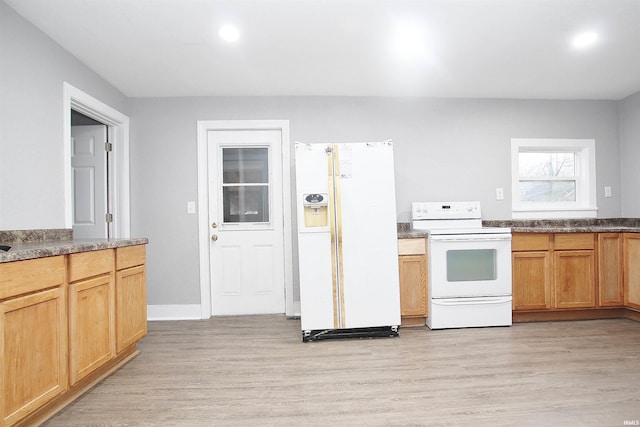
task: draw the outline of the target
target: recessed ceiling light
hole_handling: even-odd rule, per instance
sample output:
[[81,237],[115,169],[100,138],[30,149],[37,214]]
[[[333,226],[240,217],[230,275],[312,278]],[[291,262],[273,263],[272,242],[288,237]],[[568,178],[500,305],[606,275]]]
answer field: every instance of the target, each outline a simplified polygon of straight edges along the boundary
[[575,36],[572,41],[572,45],[576,48],[585,48],[590,46],[594,44],[598,39],[598,35],[594,32],[584,32]]
[[426,47],[424,31],[419,26],[405,23],[405,24],[397,26],[393,35],[393,49],[398,56],[402,58],[413,58],[420,57],[426,54],[427,49]]
[[218,33],[221,38],[225,41],[230,42],[234,42],[238,40],[240,36],[240,34],[238,28],[232,25],[226,25],[220,28]]

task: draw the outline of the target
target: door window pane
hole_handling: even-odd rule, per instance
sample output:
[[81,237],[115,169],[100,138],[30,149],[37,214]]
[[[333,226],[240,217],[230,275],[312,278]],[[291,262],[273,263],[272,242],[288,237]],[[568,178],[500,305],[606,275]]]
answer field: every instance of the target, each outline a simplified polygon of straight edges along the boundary
[[223,171],[222,182],[223,223],[247,223],[270,222],[269,189],[269,151],[267,147],[250,148],[222,147],[222,154]]
[[447,261],[447,282],[476,281],[496,280],[497,276],[497,265],[496,261],[497,251],[494,249],[473,249],[469,250],[449,250],[446,255]]
[[264,186],[254,187],[240,186],[224,186],[223,191],[224,217],[224,223],[261,222],[269,222],[269,218],[268,187]]
[[227,184],[232,183],[268,183],[268,148],[223,148],[223,183]]

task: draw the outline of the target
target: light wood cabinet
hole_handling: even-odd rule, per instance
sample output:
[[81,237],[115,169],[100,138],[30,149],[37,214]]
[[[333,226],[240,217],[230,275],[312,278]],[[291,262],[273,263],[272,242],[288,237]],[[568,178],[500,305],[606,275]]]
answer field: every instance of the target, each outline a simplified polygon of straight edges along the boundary
[[624,305],[636,309],[640,309],[640,233],[624,233],[623,239],[624,241]]
[[116,303],[115,307],[116,325],[116,351],[119,353],[146,335],[147,331],[146,290],[145,245],[117,248],[116,255]]
[[560,233],[558,234],[554,234],[553,241],[553,248],[555,251],[568,250],[595,250],[595,233]]
[[146,334],[146,300],[145,245],[115,248],[21,261],[0,263],[0,391],[0,426],[23,425],[37,425],[83,393],[91,385],[96,383],[138,353],[134,344]]
[[58,286],[65,283],[65,265],[64,256],[50,257],[5,263],[0,263],[0,300],[52,287]]
[[513,310],[545,310],[552,308],[552,297],[551,290],[552,286],[551,269],[551,254],[547,251],[536,251],[532,252],[512,252]]
[[623,281],[623,238],[621,233],[598,233],[598,307],[615,307],[622,306],[624,302]]
[[407,255],[399,257],[401,316],[419,316],[426,317],[427,313],[426,294],[426,261],[425,257],[420,255]]
[[0,389],[3,393],[0,403],[1,425],[12,425],[18,422],[43,405],[65,392],[67,388],[67,324],[65,271],[64,256],[53,257],[0,264],[0,366],[2,370],[0,377]]
[[115,356],[115,335],[114,258],[114,249],[97,251],[69,255],[69,274],[75,281],[69,285],[69,340],[70,384],[73,385],[104,364]]
[[[640,233],[514,233],[512,243],[513,287],[513,310],[526,313],[519,313],[521,319],[535,319],[535,312],[548,312],[549,318],[599,318],[597,311],[604,317],[623,315],[636,319],[640,308]],[[566,314],[573,310],[577,317]]]
[[544,233],[537,234],[521,233],[514,233],[512,237],[512,294],[514,310],[542,310],[551,309],[553,305],[552,298],[552,258],[550,248],[552,235]]
[[595,270],[596,266],[595,241],[595,233],[562,233],[555,234],[553,247],[554,251],[554,287],[555,293],[554,307],[559,309],[580,308],[594,308],[596,295],[596,277]]
[[544,233],[514,233],[512,243],[513,310],[542,310],[584,308],[593,308],[596,304],[596,268],[595,233],[560,233],[556,234]]
[[515,252],[549,251],[551,247],[551,240],[553,235],[548,233],[512,233],[512,251]]
[[561,309],[576,308],[591,308],[595,307],[595,254],[593,250],[577,250],[575,251],[556,251],[554,254],[554,270],[555,308]]
[[[399,256],[400,288],[401,316],[404,318],[424,318],[428,315],[427,302],[427,267],[426,240],[422,238],[415,239],[402,239],[398,240]],[[425,325],[423,321],[418,324]]]

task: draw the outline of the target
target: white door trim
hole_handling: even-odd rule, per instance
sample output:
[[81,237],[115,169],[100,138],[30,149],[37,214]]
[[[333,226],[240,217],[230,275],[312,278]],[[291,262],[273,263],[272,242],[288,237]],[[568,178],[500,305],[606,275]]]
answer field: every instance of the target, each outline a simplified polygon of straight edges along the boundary
[[210,120],[197,122],[197,151],[198,173],[198,218],[199,252],[201,299],[201,307],[202,319],[208,319],[212,316],[211,300],[209,238],[208,209],[209,204],[207,179],[208,171],[208,131],[213,130],[280,130],[282,135],[282,177],[284,252],[285,296],[285,315],[294,317],[293,288],[291,198],[291,151],[288,120]]
[[73,224],[72,182],[71,169],[71,108],[108,126],[109,140],[113,144],[111,188],[113,192],[112,209],[114,215],[113,232],[113,237],[120,238],[130,238],[130,232],[129,142],[129,117],[112,108],[88,94],[66,82],[63,82],[63,133],[65,200],[65,228],[71,229]]

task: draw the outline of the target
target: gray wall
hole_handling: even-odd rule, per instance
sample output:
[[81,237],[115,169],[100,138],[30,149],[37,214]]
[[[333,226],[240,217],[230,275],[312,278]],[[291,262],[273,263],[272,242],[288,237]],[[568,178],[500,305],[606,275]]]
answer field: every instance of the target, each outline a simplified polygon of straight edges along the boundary
[[[131,99],[132,228],[135,234],[150,237],[148,279],[150,304],[198,304],[200,298],[199,281],[197,216],[186,214],[186,201],[197,201],[197,184],[196,121],[226,119],[290,119],[292,141],[313,142],[367,141],[393,139],[396,170],[397,211],[399,221],[409,221],[410,202],[420,200],[481,200],[483,208],[483,217],[487,219],[510,219],[511,213],[510,138],[519,137],[595,138],[597,151],[598,216],[615,217],[621,215],[617,101],[548,101],[408,99],[304,97],[253,98],[249,97],[223,98],[193,98]],[[504,187],[505,201],[495,201],[495,187]],[[614,197],[604,199],[602,188],[605,184],[612,186]]]
[[637,93],[619,102],[620,132],[621,160],[622,181],[623,185],[622,194],[622,212],[623,216],[636,217],[640,217],[640,169],[639,165],[640,155],[640,92]]
[[63,87],[64,80],[127,115],[127,98],[0,0],[0,229],[64,228]]

